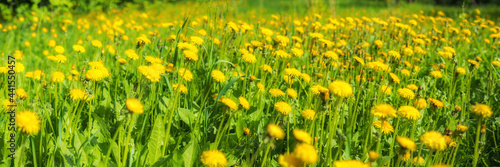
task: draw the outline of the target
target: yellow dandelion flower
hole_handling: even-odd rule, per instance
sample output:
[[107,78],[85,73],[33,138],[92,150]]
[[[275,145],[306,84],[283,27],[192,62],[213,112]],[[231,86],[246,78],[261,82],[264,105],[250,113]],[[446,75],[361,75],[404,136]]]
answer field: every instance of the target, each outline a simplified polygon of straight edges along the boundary
[[25,66],[21,63],[20,62],[16,62],[15,64],[14,71],[17,73],[21,73],[25,70]]
[[403,118],[410,120],[416,120],[420,119],[421,115],[420,113],[415,107],[411,106],[401,106],[398,110],[398,115]]
[[5,99],[3,102],[3,108],[7,111],[9,111],[15,108],[15,104],[13,102],[12,103],[10,99]]
[[406,69],[402,69],[401,72],[402,74],[406,76],[410,76],[411,72],[410,71]]
[[266,65],[262,65],[260,68],[265,72],[272,73],[272,71],[273,71],[271,66],[264,64]]
[[121,64],[126,64],[127,62],[125,59],[121,58],[120,57],[117,61]]
[[285,75],[292,77],[297,77],[301,75],[302,73],[298,70],[294,68],[286,68],[284,71]]
[[333,165],[333,167],[370,167],[370,165],[368,164],[366,164],[358,160],[342,160],[340,161],[335,161]]
[[307,73],[302,73],[301,76],[301,78],[304,82],[309,83],[311,79],[310,75],[306,74]]
[[457,125],[456,128],[456,130],[462,133],[463,133],[467,131],[468,131],[468,127],[464,125]]
[[445,150],[447,146],[446,141],[442,134],[436,131],[429,131],[421,135],[420,140],[420,141],[428,147],[433,150],[441,151]]
[[391,94],[392,92],[391,88],[389,86],[385,85],[381,85],[379,89],[380,91],[381,92],[387,95]]
[[392,73],[389,73],[389,74],[391,78],[394,83],[400,83],[400,79],[399,78],[396,74]]
[[375,106],[371,109],[371,113],[375,115],[374,116],[379,118],[384,119],[388,118],[397,117],[396,112],[396,111],[391,105],[387,104],[380,104]]
[[276,104],[275,102],[274,108],[282,114],[284,115],[288,115],[292,110],[292,108],[288,103],[284,102],[277,102]]
[[479,117],[483,118],[487,118],[491,117],[493,113],[491,108],[487,105],[478,103],[477,104],[472,106],[471,108],[471,112],[475,114]]
[[126,105],[128,110],[133,113],[140,114],[142,114],[144,112],[143,108],[144,108],[142,103],[137,99],[133,98],[128,98],[126,101]]
[[294,155],[289,153],[285,153],[284,155],[279,155],[278,160],[278,164],[283,167],[303,167],[304,165],[302,161]]
[[154,83],[159,82],[161,78],[161,72],[155,69],[150,66],[139,66],[138,69],[139,72],[149,80]]
[[294,89],[290,88],[289,87],[286,91],[286,92],[288,96],[288,97],[293,98],[297,98],[298,94],[297,93]]
[[19,131],[21,131],[25,133],[30,135],[35,134],[39,132],[41,128],[41,124],[40,126],[41,121],[36,113],[32,111],[24,110],[26,111],[20,111],[20,112],[16,114],[15,118],[17,127],[18,127]]
[[372,162],[376,161],[380,156],[380,154],[374,151],[369,151],[369,161]]
[[410,89],[411,90],[417,90],[418,88],[419,87],[413,84],[409,84],[409,86],[408,84],[406,88]]
[[282,128],[272,123],[270,125],[269,123],[267,127],[267,131],[269,135],[269,136],[273,137],[277,139],[283,139],[285,135],[285,133],[282,129]]
[[431,71],[430,74],[432,77],[437,78],[442,78],[442,74],[441,71]]
[[409,151],[405,151],[407,152],[403,155],[402,155],[401,159],[404,161],[409,161],[411,157],[411,153]]
[[310,109],[305,109],[307,110],[304,110],[301,114],[305,119],[310,120],[314,120],[315,118],[315,111]]
[[226,81],[226,77],[225,77],[224,73],[218,70],[213,70],[211,73],[212,78],[217,82],[222,83]]
[[199,59],[197,53],[194,52],[190,50],[184,50],[183,53],[186,58],[191,61],[197,61]]
[[396,139],[399,144],[402,148],[407,149],[411,151],[416,151],[417,147],[417,146],[414,141],[409,138],[405,137],[401,137],[400,136],[396,137]]
[[462,74],[462,75],[466,73],[466,69],[462,67],[457,67],[455,71],[457,72],[455,73],[461,74]]
[[413,159],[413,163],[420,165],[424,165],[425,161],[426,160],[422,157],[416,157]]
[[107,70],[99,69],[91,69],[87,71],[86,76],[85,74],[86,79],[94,81],[99,81],[105,78],[108,74],[107,75]]
[[84,47],[80,45],[73,45],[73,50],[80,53],[84,53],[86,51]]
[[55,46],[54,50],[58,53],[61,54],[65,52],[65,51],[64,47],[57,45],[59,46]]
[[231,99],[229,98],[222,98],[221,101],[223,103],[230,109],[234,111],[238,110],[238,104]]
[[328,89],[331,91],[329,92],[339,97],[343,97],[343,98],[352,96],[353,92],[353,90],[350,84],[346,82],[338,80],[333,82],[328,86]]
[[428,102],[429,100],[430,102],[433,106],[441,108],[442,107],[444,107],[444,103],[436,99],[430,98],[428,98]]
[[247,99],[243,97],[239,97],[238,99],[240,104],[244,109],[249,110],[250,108],[250,104]]
[[[386,121],[375,121],[373,124],[376,128],[381,129],[382,133],[387,135],[388,134],[392,133],[394,132],[394,128],[393,127],[390,123]],[[383,124],[381,123],[383,122]]]
[[299,141],[307,144],[311,144],[312,140],[311,136],[308,132],[298,129],[294,129],[293,132],[294,137]]
[[127,56],[128,57],[133,60],[135,60],[139,59],[139,57],[135,51],[136,50],[131,49],[127,49],[126,51],[125,49],[125,53]]
[[146,61],[147,61],[152,64],[159,64],[163,63],[163,60],[161,58],[157,57],[149,56],[147,56],[145,57]]
[[248,54],[243,54],[242,57],[243,60],[248,63],[255,63],[257,60],[255,56],[253,54],[247,53]]
[[172,87],[173,89],[184,94],[187,94],[188,90],[187,87],[183,86],[185,85],[179,84],[173,84]]
[[145,34],[141,34],[140,36],[136,38],[137,42],[139,45],[150,44],[151,42]]
[[204,151],[201,156],[200,159],[202,163],[206,166],[211,167],[226,167],[227,165],[227,160],[224,154],[218,150],[211,150],[207,151]]
[[28,97],[28,93],[23,89],[21,88],[19,88],[15,90],[15,92],[16,96],[22,99],[26,99]]
[[402,88],[398,89],[398,95],[399,95],[404,98],[406,99],[410,99],[410,100],[415,98],[415,95],[413,91],[407,88]]
[[98,40],[92,40],[91,42],[93,46],[97,48],[101,48],[102,47],[102,43]]
[[285,96],[285,93],[279,89],[270,89],[268,92],[270,93],[272,97],[280,97]]
[[70,92],[70,98],[74,100],[85,100],[86,96],[86,95],[85,91],[84,91],[80,89],[72,89]]
[[495,67],[500,67],[500,61],[498,61],[494,60],[496,61],[492,61],[492,65],[497,66]]
[[401,57],[400,53],[396,51],[388,51],[388,55],[396,59],[400,59]]
[[427,106],[427,101],[425,99],[421,98],[420,98],[416,100],[415,99],[414,105],[416,108],[421,109],[426,108]]
[[256,84],[258,85],[257,86],[260,92],[264,92],[265,90],[265,86],[260,82]]
[[308,165],[311,165],[316,163],[318,159],[318,154],[316,151],[315,147],[312,145],[304,143],[299,143],[295,148],[293,154],[298,158],[302,160],[302,162],[303,162]]
[[138,41],[137,42],[139,45],[150,44],[151,42],[152,41],[147,38],[149,37],[144,34],[140,34],[142,35],[138,35],[140,36],[134,39]]
[[197,45],[202,45],[204,42],[205,41],[201,38],[197,36],[191,36],[190,38],[191,42]]
[[56,41],[52,39],[48,41],[47,45],[50,47],[55,47],[56,45]]
[[188,69],[184,68],[180,68],[178,71],[178,75],[182,77],[183,79],[187,81],[191,81],[193,79],[193,75],[192,74]]
[[251,136],[250,129],[245,127],[243,129],[244,134],[247,136]]
[[64,81],[65,77],[63,73],[61,72],[54,72],[53,74],[52,72],[51,78],[51,82],[59,83]]

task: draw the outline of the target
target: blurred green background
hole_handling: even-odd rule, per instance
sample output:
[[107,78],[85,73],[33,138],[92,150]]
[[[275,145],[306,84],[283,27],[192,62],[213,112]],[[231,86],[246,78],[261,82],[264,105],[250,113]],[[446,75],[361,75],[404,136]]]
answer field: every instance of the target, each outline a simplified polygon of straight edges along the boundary
[[[367,15],[379,12],[382,10],[406,10],[414,12],[424,11],[429,14],[439,10],[444,12],[448,16],[457,16],[464,11],[478,9],[490,19],[498,19],[500,16],[500,0],[222,0],[226,3],[235,5],[240,12],[257,9],[263,9],[267,13],[291,13],[304,14],[314,8],[314,11],[330,12],[337,15],[352,15],[352,9],[359,9],[365,11]],[[0,0],[0,22],[9,21],[16,15],[32,10],[61,11],[65,11],[75,13],[84,13],[92,11],[107,10],[118,8],[133,4],[137,4],[143,6],[158,3],[176,3],[199,2],[208,2],[208,0],[165,0],[161,1],[155,0]]]

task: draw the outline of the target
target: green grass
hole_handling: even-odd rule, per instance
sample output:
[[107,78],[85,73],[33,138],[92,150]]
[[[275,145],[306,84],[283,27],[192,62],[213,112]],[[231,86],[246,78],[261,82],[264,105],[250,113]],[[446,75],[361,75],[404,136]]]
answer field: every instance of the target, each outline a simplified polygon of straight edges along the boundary
[[[0,124],[0,136],[6,140],[15,132],[16,157],[11,160],[7,142],[0,142],[0,166],[203,166],[216,161],[225,166],[278,166],[288,162],[279,157],[288,156],[310,166],[332,166],[345,160],[352,160],[372,166],[412,166],[414,161],[405,161],[408,149],[395,137],[408,137],[418,147],[409,154],[411,159],[421,156],[428,167],[440,163],[455,166],[497,166],[499,133],[500,81],[498,49],[499,44],[497,20],[493,17],[496,7],[480,6],[482,15],[474,14],[476,7],[448,7],[418,4],[406,4],[393,8],[380,1],[337,1],[335,17],[326,1],[319,1],[316,7],[308,8],[304,1],[272,1],[261,4],[257,1],[195,3],[191,2],[149,4],[142,6],[127,4],[121,8],[86,13],[46,11],[27,11],[15,17],[15,21],[2,23],[0,34],[0,62],[7,63],[9,54],[17,58],[16,71],[17,131],[10,131],[8,124]],[[417,99],[425,100],[426,106],[416,108],[418,119],[412,120],[400,111],[386,118],[381,116],[409,106],[414,106]],[[7,83],[11,80],[6,72],[10,66],[1,68],[0,100],[5,103],[10,97]],[[478,117],[475,113],[479,103],[491,107],[492,116]],[[7,122],[11,119],[5,105],[0,113],[0,121]],[[374,113],[381,104],[387,104],[394,108]],[[370,161],[369,151],[380,153],[379,159]],[[64,49],[64,53],[58,53],[56,47],[48,44],[51,40]],[[461,133],[456,129],[459,123],[468,127],[468,131]],[[448,17],[439,17],[431,10],[442,10]],[[375,123],[389,123],[391,128],[377,128]],[[447,140],[440,134],[447,135],[456,145],[441,142]],[[420,138],[430,131],[436,131],[439,135]],[[217,150],[224,155],[216,157],[205,156],[217,154],[208,150]],[[470,15],[465,21],[457,17],[464,12]],[[313,119],[302,112],[315,110]],[[20,111],[28,111],[39,118],[30,117]],[[392,92],[387,94],[380,89],[388,86]],[[221,71],[224,75],[212,76],[215,70]],[[85,52],[75,50],[76,46],[85,47]],[[239,98],[249,100],[249,108],[244,107],[245,102]],[[459,67],[464,69],[464,74],[456,73]],[[474,24],[477,17],[486,19]],[[481,133],[481,125],[485,124],[485,133]],[[418,87],[405,93],[405,88]],[[131,99],[137,99],[141,104],[132,103]],[[272,70],[266,71],[263,65],[268,65]],[[41,70],[45,75],[34,77]],[[62,71],[64,79],[57,75]],[[481,111],[489,112],[486,106]],[[85,93],[74,93],[79,89]],[[221,83],[216,78],[223,78]]]

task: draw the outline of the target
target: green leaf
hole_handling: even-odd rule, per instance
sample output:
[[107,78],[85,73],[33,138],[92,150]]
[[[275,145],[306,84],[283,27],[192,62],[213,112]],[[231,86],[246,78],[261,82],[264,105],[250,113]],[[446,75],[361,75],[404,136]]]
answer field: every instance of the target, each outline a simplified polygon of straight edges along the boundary
[[238,77],[233,77],[228,83],[219,93],[214,103],[215,104],[222,95],[224,95],[226,91],[228,91],[231,86],[239,79],[240,79],[240,76],[236,76]]
[[213,67],[218,64],[221,63],[227,63],[233,65],[235,65],[231,62],[226,60],[218,60],[218,61],[214,63],[212,67]]
[[236,129],[237,137],[239,137],[243,136],[244,120],[243,118],[238,118],[236,126]]
[[198,147],[197,142],[193,141],[196,139],[192,139],[188,144],[182,155],[184,163],[184,166],[187,167],[193,166],[194,163],[198,154],[197,155],[198,149]]
[[194,122],[193,122],[195,118],[194,114],[190,110],[183,108],[178,108],[178,113],[180,117],[180,119],[184,122],[190,127],[192,127],[192,126]]
[[379,162],[377,163],[379,166],[383,166],[387,164],[392,157],[395,157],[393,156],[384,156],[382,157],[377,160]]
[[161,156],[161,151],[160,147],[162,146],[163,140],[165,138],[164,129],[165,129],[164,125],[163,116],[162,114],[158,114],[154,122],[154,126],[152,130],[151,135],[148,141],[147,146],[149,153],[149,155],[147,160],[148,164],[153,164],[157,161],[158,161]]

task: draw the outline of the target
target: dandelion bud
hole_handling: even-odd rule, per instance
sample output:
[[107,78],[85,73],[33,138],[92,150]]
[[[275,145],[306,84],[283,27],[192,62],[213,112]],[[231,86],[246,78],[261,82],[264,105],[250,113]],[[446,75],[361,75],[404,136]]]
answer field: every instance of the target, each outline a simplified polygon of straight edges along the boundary
[[243,131],[246,136],[251,136],[250,131],[250,129],[245,127],[244,129],[243,127]]
[[482,124],[481,131],[482,134],[485,134],[486,133],[485,124]]
[[251,76],[250,79],[252,81],[256,81],[258,79],[254,76]]
[[369,161],[372,162],[376,161],[380,156],[380,154],[374,151],[369,151]]

